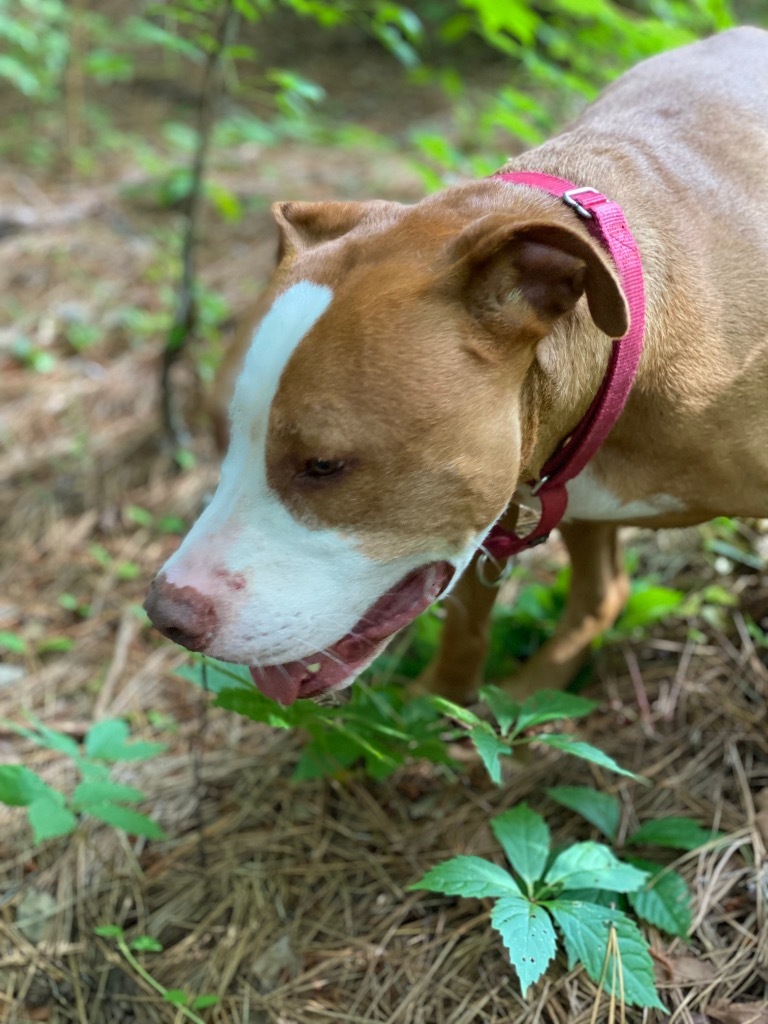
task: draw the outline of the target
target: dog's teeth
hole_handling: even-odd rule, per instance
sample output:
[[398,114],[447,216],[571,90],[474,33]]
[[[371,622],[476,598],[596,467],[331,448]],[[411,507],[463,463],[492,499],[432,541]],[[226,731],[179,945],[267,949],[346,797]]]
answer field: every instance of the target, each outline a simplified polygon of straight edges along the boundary
[[320,671],[321,666],[320,663],[314,663],[306,666],[307,670],[312,673],[316,673]]

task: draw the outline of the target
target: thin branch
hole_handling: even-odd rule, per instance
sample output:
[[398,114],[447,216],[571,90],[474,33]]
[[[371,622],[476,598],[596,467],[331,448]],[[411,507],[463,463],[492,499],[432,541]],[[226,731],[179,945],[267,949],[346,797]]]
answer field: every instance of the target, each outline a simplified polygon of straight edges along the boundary
[[164,348],[161,375],[161,408],[163,425],[166,435],[177,449],[189,443],[189,434],[176,406],[171,377],[172,366],[176,363],[196,325],[197,319],[196,291],[197,287],[196,252],[199,239],[199,223],[203,205],[205,172],[223,79],[223,60],[226,49],[235,33],[238,16],[234,0],[225,0],[213,45],[207,57],[201,89],[197,126],[197,144],[191,171],[191,178],[185,227],[182,242],[182,270],[175,313]]

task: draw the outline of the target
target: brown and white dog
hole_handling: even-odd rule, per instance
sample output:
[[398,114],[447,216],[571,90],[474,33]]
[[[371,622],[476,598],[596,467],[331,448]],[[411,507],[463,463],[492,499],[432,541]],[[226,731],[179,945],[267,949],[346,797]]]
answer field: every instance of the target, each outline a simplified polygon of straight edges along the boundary
[[[188,648],[249,666],[257,686],[283,703],[345,686],[374,659],[393,634],[449,589],[446,631],[432,674],[433,688],[456,699],[469,698],[479,681],[494,590],[481,585],[474,570],[478,546],[498,519],[515,520],[520,482],[536,478],[546,459],[586,412],[603,376],[611,341],[627,327],[627,304],[610,258],[571,209],[541,190],[489,179],[446,190],[409,207],[392,202],[276,204],[282,255],[248,338],[231,405],[231,438],[216,496],[154,582],[146,607],[157,629]],[[621,205],[642,255],[647,298],[645,348],[629,403],[602,449],[568,488],[569,503],[562,533],[573,562],[573,580],[564,621],[517,681],[521,690],[566,685],[595,635],[615,620],[628,591],[616,541],[619,524],[666,527],[699,523],[717,515],[768,516],[768,32],[742,28],[646,61],[620,78],[567,131],[504,168],[545,172],[598,190]]]

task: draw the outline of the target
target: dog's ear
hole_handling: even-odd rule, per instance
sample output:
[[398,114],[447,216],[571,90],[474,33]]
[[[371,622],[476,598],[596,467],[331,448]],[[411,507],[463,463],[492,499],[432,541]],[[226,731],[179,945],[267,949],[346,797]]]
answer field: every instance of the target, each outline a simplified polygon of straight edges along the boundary
[[473,225],[454,242],[453,255],[463,280],[464,299],[478,316],[503,320],[505,306],[522,299],[546,327],[573,308],[584,293],[592,318],[599,328],[611,337],[618,338],[625,334],[629,325],[629,309],[614,266],[609,256],[596,241],[560,225],[548,223],[511,224],[492,214]]
[[373,224],[380,222],[392,216],[393,211],[401,208],[400,204],[383,201],[351,202],[291,202],[273,203],[272,213],[279,230],[278,262],[308,248],[341,237],[349,232],[364,220]]

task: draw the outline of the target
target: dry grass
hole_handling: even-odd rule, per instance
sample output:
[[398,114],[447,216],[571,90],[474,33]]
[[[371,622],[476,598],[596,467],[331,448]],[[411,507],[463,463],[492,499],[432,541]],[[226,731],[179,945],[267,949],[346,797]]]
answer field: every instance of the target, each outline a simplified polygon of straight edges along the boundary
[[[115,198],[89,220],[5,240],[0,284],[17,302],[0,335],[0,628],[23,635],[32,653],[50,636],[67,636],[74,646],[63,653],[8,656],[0,671],[0,716],[17,721],[32,710],[47,723],[79,738],[94,718],[126,715],[137,734],[169,743],[160,759],[119,769],[119,779],[140,786],[170,839],[150,844],[86,820],[72,837],[34,848],[22,812],[0,806],[0,1019],[16,1024],[30,1021],[157,1024],[182,1020],[93,929],[104,922],[159,938],[165,950],[142,958],[156,980],[169,987],[219,995],[220,1003],[200,1015],[214,1024],[509,1024],[575,1024],[611,1020],[611,1011],[584,974],[558,961],[524,1002],[483,903],[408,892],[406,887],[437,861],[460,852],[498,856],[487,822],[493,814],[524,799],[548,817],[557,843],[590,835],[588,827],[544,796],[545,787],[582,781],[620,795],[624,806],[623,835],[641,820],[685,814],[727,833],[727,844],[678,859],[695,896],[695,925],[688,943],[650,931],[662,997],[680,1024],[768,1020],[768,672],[737,611],[726,629],[694,642],[679,622],[656,632],[654,640],[605,650],[596,663],[601,708],[583,725],[584,736],[653,782],[645,788],[542,750],[495,789],[472,762],[459,777],[426,765],[408,766],[383,784],[355,776],[297,785],[289,781],[301,739],[203,707],[200,695],[174,675],[180,652],[152,635],[135,610],[151,577],[176,540],[130,520],[129,506],[192,519],[216,475],[209,446],[200,428],[199,470],[176,475],[159,446],[155,415],[158,339],[138,346],[108,316],[117,306],[156,303],[151,271],[162,255],[143,215]],[[210,226],[206,259],[207,281],[228,293],[236,317],[255,291],[272,255],[263,212],[239,223],[235,240]],[[341,189],[324,155],[286,149],[278,176],[305,197],[383,190],[381,157],[345,156]],[[0,730],[0,761],[21,761],[62,787],[72,782],[63,760]],[[63,305],[74,302],[104,331],[103,341],[82,357],[66,349]],[[20,328],[57,357],[53,373],[36,374],[13,363],[3,346]],[[723,580],[764,615],[768,593],[765,577],[752,573]],[[51,911],[33,942],[19,923],[33,896]],[[689,545],[674,555],[694,583],[712,572]],[[404,197],[417,193],[417,183],[392,157],[385,171]],[[237,184],[267,196],[275,186],[242,167]],[[65,591],[91,606],[87,617],[74,616],[57,602]],[[18,174],[0,182],[9,202],[18,191]],[[658,1019],[632,1009],[628,1021]]]

